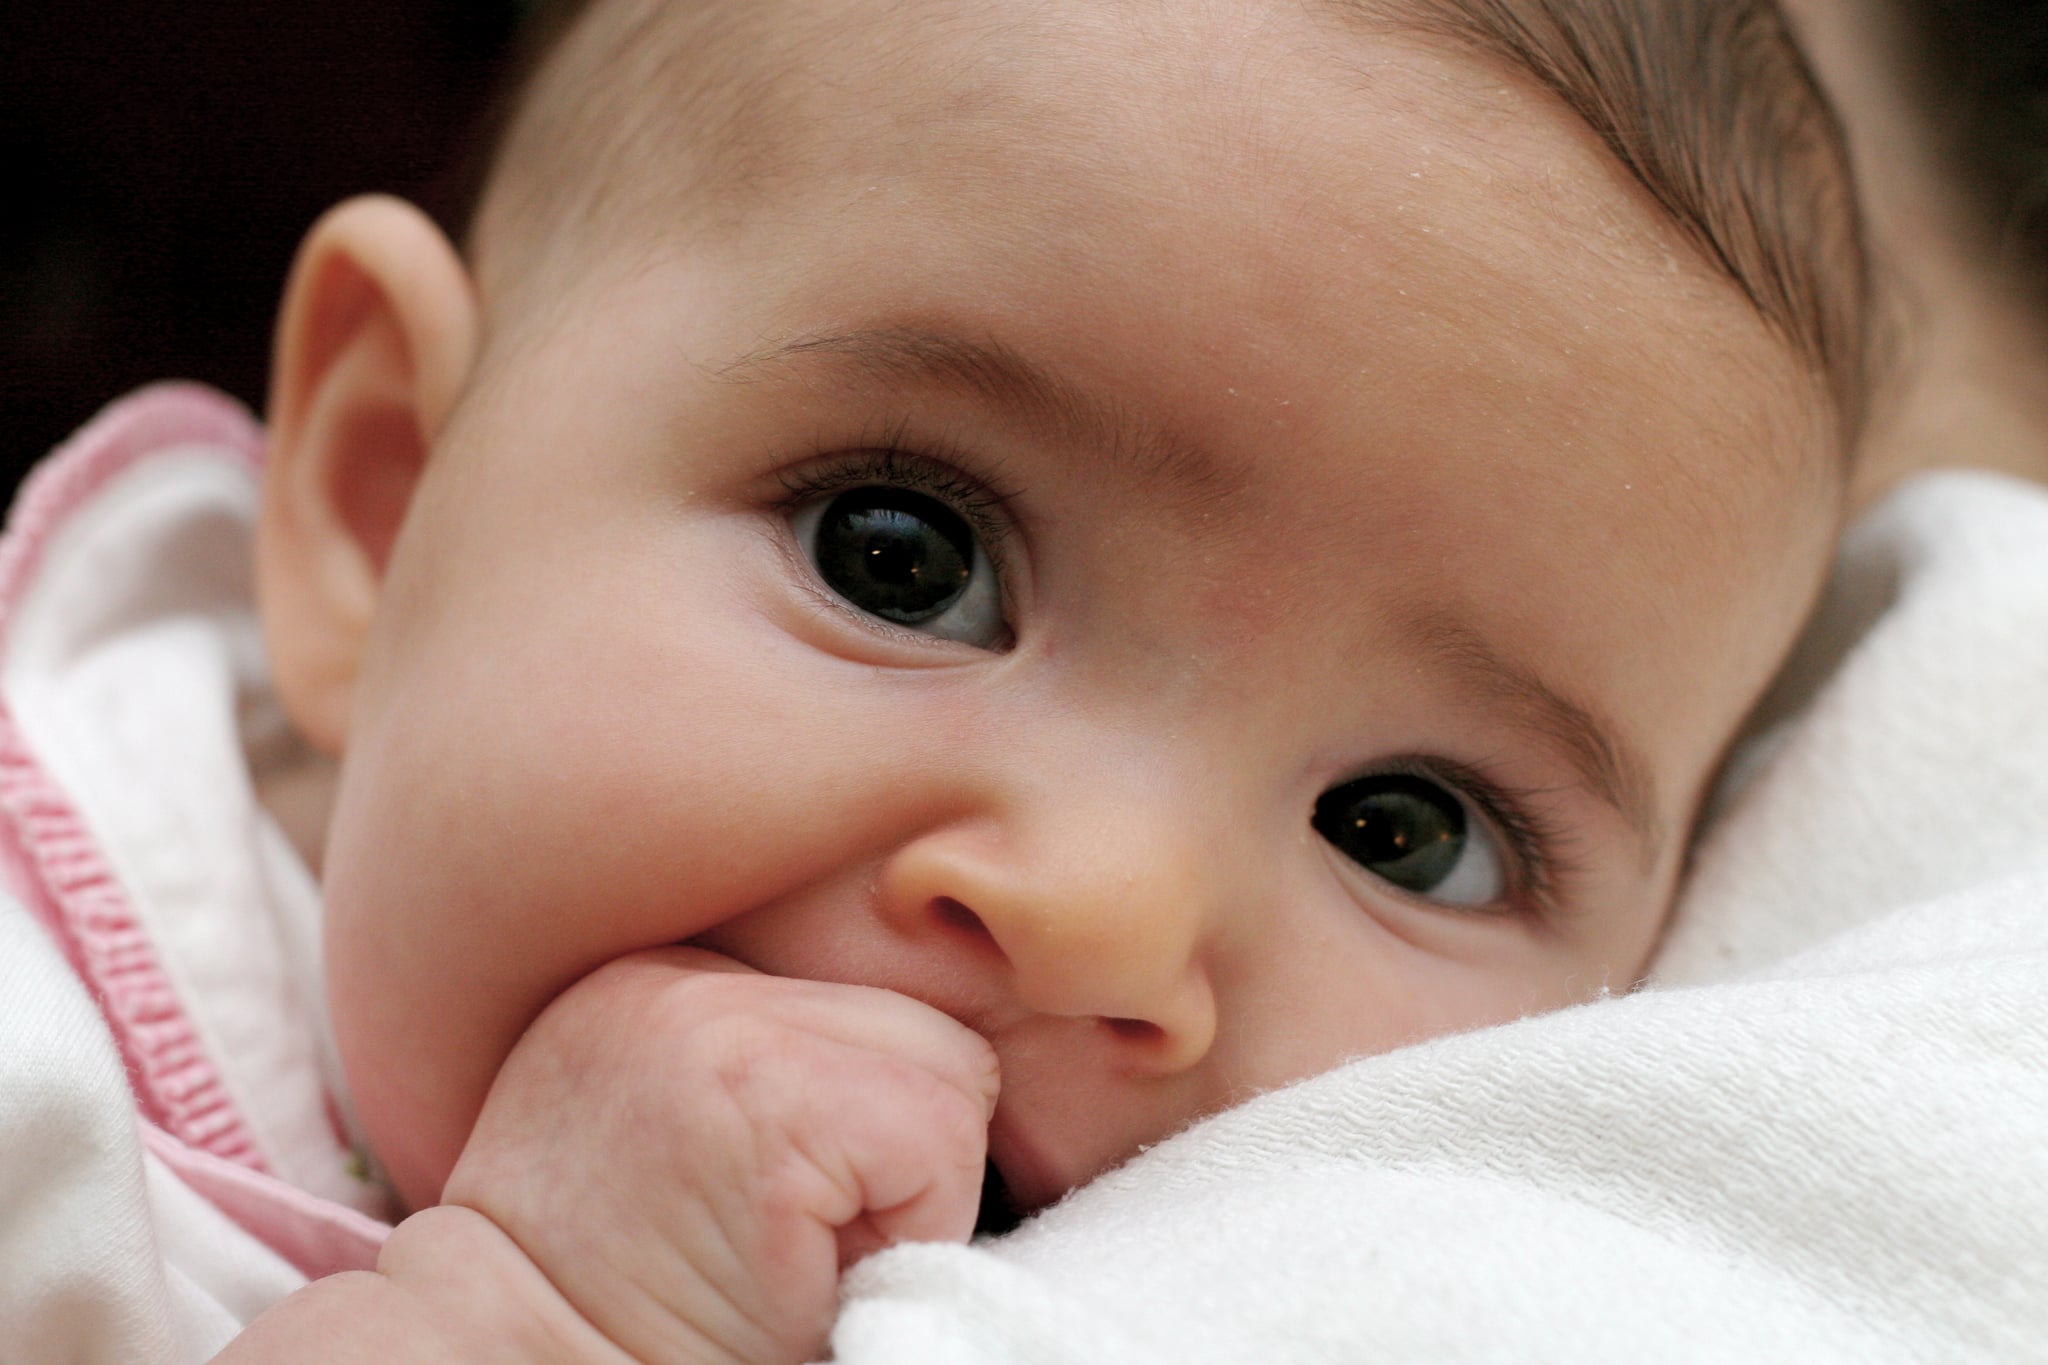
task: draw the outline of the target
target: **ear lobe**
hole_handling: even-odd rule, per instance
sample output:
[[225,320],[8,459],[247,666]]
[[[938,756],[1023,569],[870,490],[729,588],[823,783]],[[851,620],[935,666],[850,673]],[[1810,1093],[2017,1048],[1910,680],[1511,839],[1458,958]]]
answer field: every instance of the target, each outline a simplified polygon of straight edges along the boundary
[[349,200],[322,217],[302,245],[288,284],[278,330],[269,405],[270,443],[257,545],[257,589],[266,640],[280,697],[296,726],[321,751],[339,755],[386,562],[430,452],[471,374],[477,341],[478,310],[467,271],[445,236],[419,210],[394,198],[373,196]]

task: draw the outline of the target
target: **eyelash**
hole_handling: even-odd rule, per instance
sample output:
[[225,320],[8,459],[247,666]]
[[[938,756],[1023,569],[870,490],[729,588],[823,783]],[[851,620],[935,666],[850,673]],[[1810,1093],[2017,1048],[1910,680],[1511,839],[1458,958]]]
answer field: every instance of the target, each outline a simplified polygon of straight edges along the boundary
[[[1415,758],[1378,766],[1372,771],[1397,773],[1438,783],[1472,803],[1507,845],[1514,886],[1533,903],[1536,911],[1547,919],[1556,918],[1583,866],[1570,850],[1572,839],[1560,822],[1541,809],[1540,798],[1546,794],[1545,789],[1510,786],[1465,763],[1439,758]],[[1471,913],[1487,913],[1476,906]]]
[[904,428],[897,426],[863,439],[853,448],[820,442],[814,456],[779,476],[785,495],[781,508],[786,511],[814,498],[862,487],[879,485],[906,488],[948,504],[968,522],[987,554],[1000,582],[1007,582],[1008,570],[1004,550],[1016,522],[1010,506],[1018,493],[964,472],[965,454],[946,442],[923,441],[915,452],[904,447]]
[[[924,440],[916,452],[906,448],[905,427],[896,425],[863,438],[850,449],[842,444],[819,442],[813,456],[781,474],[785,512],[811,499],[860,487],[882,485],[907,488],[942,501],[964,516],[983,545],[1000,582],[1008,581],[1005,547],[1016,522],[1010,506],[1018,494],[962,471],[965,455],[948,442]],[[1569,851],[1571,839],[1560,823],[1539,808],[1544,789],[1511,787],[1468,764],[1440,758],[1416,758],[1382,766],[1378,771],[1398,772],[1442,784],[1472,803],[1506,843],[1517,887],[1546,919],[1555,917],[1582,865]]]

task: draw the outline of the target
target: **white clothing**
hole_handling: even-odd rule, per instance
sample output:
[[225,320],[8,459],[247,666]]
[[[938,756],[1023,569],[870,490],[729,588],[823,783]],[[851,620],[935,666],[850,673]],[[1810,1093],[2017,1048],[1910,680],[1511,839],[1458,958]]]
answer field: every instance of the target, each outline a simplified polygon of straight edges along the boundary
[[[833,1346],[842,1365],[1206,1362],[1880,1361],[2048,1359],[2048,619],[2048,494],[1996,478],[1947,474],[1915,482],[1855,531],[1823,610],[1726,792],[1651,990],[1364,1060],[1196,1125],[992,1244],[898,1248],[853,1272]],[[247,595],[256,429],[195,389],[161,389],[127,400],[75,441],[23,496],[0,561],[0,968],[0,1361],[204,1361],[260,1309],[315,1274],[374,1254],[380,1191],[350,1171],[346,1105],[321,1017],[315,890],[253,798],[247,760],[292,761],[264,682]]]
[[0,1360],[27,1365],[48,1361],[179,1362],[209,1359],[254,1315],[319,1272],[373,1261],[385,1198],[342,1138],[346,1101],[326,1034],[318,958],[318,890],[255,800],[250,764],[295,761],[266,682],[250,598],[250,545],[260,433],[241,410],[203,389],[165,385],[116,404],[36,472],[15,505],[0,562],[0,978]]
[[1777,718],[1742,754],[1649,990],[1380,1056],[1251,1102],[1155,1147],[994,1245],[898,1248],[855,1268],[833,1342],[840,1365],[1140,1365],[1144,1362],[1579,1362],[1875,1362],[2048,1360],[2048,493],[1990,475],[1943,474],[1916,480],[1854,530],[1816,622],[1763,714]]

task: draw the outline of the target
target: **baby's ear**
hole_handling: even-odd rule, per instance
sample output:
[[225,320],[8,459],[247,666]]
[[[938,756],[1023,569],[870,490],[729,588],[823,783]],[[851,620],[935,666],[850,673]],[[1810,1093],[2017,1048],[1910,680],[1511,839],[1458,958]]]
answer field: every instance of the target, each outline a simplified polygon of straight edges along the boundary
[[268,413],[271,441],[258,534],[256,583],[264,630],[281,699],[292,720],[316,747],[337,756],[344,746],[353,694],[388,555],[433,445],[471,374],[477,343],[478,309],[468,273],[452,245],[423,212],[397,199],[373,195],[344,202],[324,216],[309,233],[293,267],[279,322]]

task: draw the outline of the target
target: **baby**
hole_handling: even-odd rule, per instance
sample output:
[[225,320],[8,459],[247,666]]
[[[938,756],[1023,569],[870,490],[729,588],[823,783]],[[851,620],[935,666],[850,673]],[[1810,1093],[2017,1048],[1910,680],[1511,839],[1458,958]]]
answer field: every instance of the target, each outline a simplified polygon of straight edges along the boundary
[[329,1277],[288,1298],[234,1343],[229,1358],[804,1360],[822,1349],[840,1267],[892,1241],[963,1238],[1030,1213],[1195,1119],[1350,1058],[1627,990],[1659,937],[1703,791],[1812,603],[1856,482],[1843,454],[1861,408],[1859,255],[1834,129],[1771,13],[1752,2],[969,0],[597,0],[567,22],[517,108],[466,255],[396,200],[344,203],[311,232],[282,313],[258,548],[258,596],[274,683],[297,732],[340,763],[333,793],[266,793],[321,882],[331,1025],[363,1134],[407,1209],[374,1271]]

